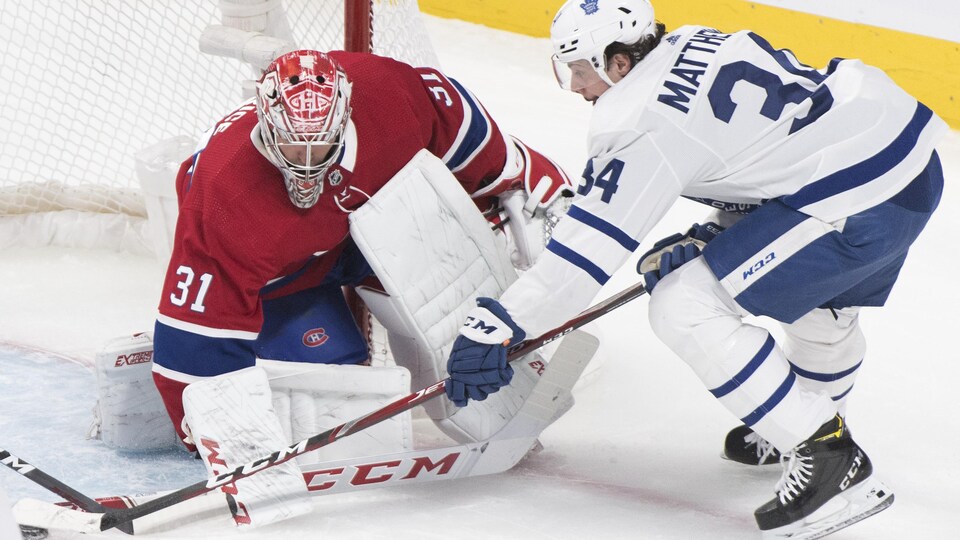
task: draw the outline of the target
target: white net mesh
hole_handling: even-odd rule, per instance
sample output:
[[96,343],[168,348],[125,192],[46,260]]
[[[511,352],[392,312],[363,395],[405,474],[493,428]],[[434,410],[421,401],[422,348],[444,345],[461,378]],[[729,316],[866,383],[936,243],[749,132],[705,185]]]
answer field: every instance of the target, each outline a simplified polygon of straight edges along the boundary
[[[134,169],[134,153],[154,142],[180,135],[196,137],[242,99],[241,82],[254,76],[251,68],[239,61],[199,53],[198,38],[207,25],[222,23],[216,0],[124,0],[4,0],[0,5],[0,126],[0,217],[64,210],[146,216]],[[379,0],[372,2],[373,51],[419,65],[437,65],[419,15],[415,0]],[[327,50],[344,48],[344,8],[341,0],[286,0],[282,1],[297,46]]]

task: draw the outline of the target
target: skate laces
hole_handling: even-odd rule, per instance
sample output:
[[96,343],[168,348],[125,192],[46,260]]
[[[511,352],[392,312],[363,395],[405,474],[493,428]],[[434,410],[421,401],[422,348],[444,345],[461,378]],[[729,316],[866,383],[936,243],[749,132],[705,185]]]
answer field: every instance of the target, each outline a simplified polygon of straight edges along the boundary
[[783,505],[793,500],[804,489],[811,478],[813,470],[813,458],[809,455],[800,455],[798,451],[806,445],[802,445],[781,455],[781,463],[784,467],[782,475],[776,486],[777,495]]
[[769,442],[761,437],[755,432],[751,432],[744,437],[744,441],[747,446],[754,444],[756,445],[756,452],[758,459],[758,464],[764,464],[769,456],[776,450],[772,443]]

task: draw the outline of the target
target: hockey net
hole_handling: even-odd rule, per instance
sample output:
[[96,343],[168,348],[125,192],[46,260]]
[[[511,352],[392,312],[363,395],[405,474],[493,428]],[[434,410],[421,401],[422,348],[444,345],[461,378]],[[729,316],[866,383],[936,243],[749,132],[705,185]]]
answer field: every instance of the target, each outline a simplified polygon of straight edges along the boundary
[[326,50],[363,47],[417,65],[438,64],[414,0],[202,0],[187,2],[75,0],[0,1],[0,79],[5,82],[0,97],[0,242],[0,248],[12,245],[59,245],[124,249],[136,252],[157,253],[146,224],[148,213],[135,170],[135,154],[159,141],[184,136],[184,146],[242,101],[244,82],[258,77],[255,68],[239,60],[200,53],[198,42],[208,25],[226,25],[259,32],[257,18],[248,14],[281,7],[296,46]]

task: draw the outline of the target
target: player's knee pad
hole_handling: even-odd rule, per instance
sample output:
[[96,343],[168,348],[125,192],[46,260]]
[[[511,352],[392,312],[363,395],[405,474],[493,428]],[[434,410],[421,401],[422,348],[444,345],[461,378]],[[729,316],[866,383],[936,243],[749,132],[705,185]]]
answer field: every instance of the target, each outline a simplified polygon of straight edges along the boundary
[[[669,274],[660,281],[648,304],[649,320],[654,333],[671,349],[686,360],[704,357],[722,341],[727,338],[742,325],[742,318],[745,314],[721,286],[702,258],[698,257]],[[695,332],[697,339],[690,339]]]
[[98,351],[95,358],[95,369],[97,392],[97,403],[94,409],[94,420],[89,435],[100,439],[108,446],[122,450],[147,451],[172,447],[178,445],[178,438],[152,376],[153,343],[149,332],[113,339]]
[[[775,345],[766,329],[744,323],[743,318],[747,313],[735,303],[716,279],[702,258],[697,258],[669,274],[658,284],[649,304],[650,322],[655,334],[678,356],[687,363],[708,389],[714,389],[725,385],[759,355],[770,356]],[[776,358],[766,361],[753,383],[764,387],[769,384],[780,385],[789,371],[789,367],[778,350]],[[743,406],[748,406],[750,400],[746,399]],[[726,399],[738,399],[734,394]]]

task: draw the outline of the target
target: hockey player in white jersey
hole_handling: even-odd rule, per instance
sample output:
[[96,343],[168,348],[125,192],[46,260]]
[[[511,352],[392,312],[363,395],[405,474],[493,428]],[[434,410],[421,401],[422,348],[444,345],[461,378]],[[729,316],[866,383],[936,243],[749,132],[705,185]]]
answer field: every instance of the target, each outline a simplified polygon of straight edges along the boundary
[[[907,253],[939,202],[943,180],[935,145],[948,128],[931,110],[903,91],[881,71],[856,60],[834,59],[825,69],[812,69],[749,30],[730,34],[700,26],[685,26],[667,34],[647,0],[571,0],[562,6],[552,24],[553,62],[559,83],[595,104],[589,131],[589,155],[579,189],[580,197],[555,230],[544,256],[497,300],[483,298],[462,328],[449,359],[449,397],[458,404],[485,397],[511,378],[503,344],[549,329],[583,310],[680,196],[705,203],[715,211],[709,222],[655,244],[638,265],[650,292],[649,319],[655,334],[692,368],[712,394],[744,424],[728,435],[726,455],[739,461],[756,463],[779,454],[784,470],[774,498],[754,511],[757,523],[766,538],[818,538],[847,526],[890,506],[894,494],[874,476],[872,464],[846,428],[843,406],[866,349],[857,318],[859,307],[884,305]],[[743,320],[749,316],[767,316],[784,324],[786,338],[778,343],[767,330]]]

